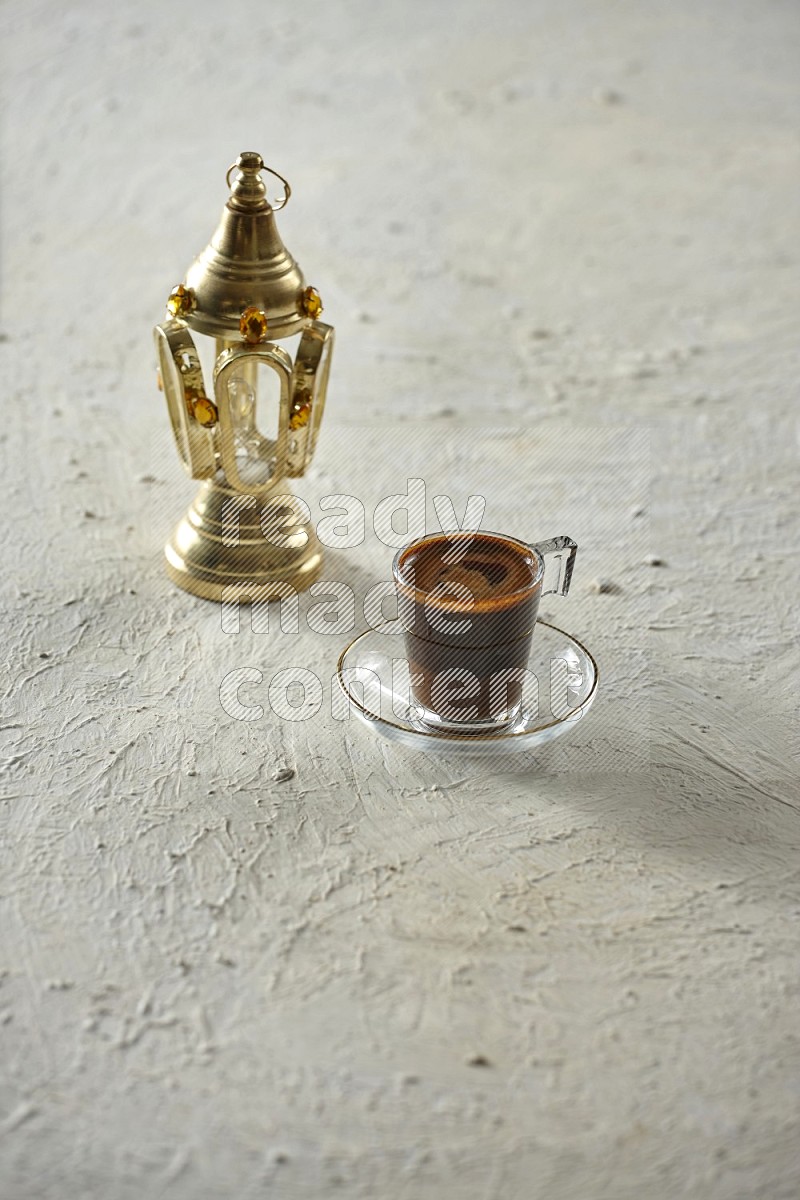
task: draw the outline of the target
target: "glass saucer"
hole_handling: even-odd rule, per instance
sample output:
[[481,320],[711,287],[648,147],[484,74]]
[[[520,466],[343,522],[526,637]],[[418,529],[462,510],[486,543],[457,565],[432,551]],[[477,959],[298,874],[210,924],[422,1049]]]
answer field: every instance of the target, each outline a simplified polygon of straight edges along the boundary
[[414,748],[463,754],[527,751],[551,741],[573,729],[587,713],[597,693],[598,667],[592,655],[576,638],[541,619],[536,624],[527,669],[530,674],[520,712],[508,726],[489,732],[454,732],[433,728],[422,720],[410,694],[409,671],[402,634],[395,632],[395,621],[364,632],[347,645],[338,662],[337,679],[341,693],[342,717],[351,711],[376,734]]

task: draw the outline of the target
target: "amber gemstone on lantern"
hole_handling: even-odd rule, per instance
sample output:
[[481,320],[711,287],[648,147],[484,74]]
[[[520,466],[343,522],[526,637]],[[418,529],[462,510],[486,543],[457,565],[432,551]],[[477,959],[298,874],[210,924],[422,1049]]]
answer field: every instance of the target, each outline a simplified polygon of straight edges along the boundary
[[200,396],[192,402],[192,410],[195,420],[204,427],[211,427],[216,424],[218,417],[217,409],[214,403],[206,396]]
[[191,312],[195,307],[196,303],[195,295],[192,289],[188,288],[182,284],[178,284],[171,292],[167,301],[167,309],[174,316],[179,317],[184,316]]
[[268,326],[267,316],[263,311],[253,307],[248,307],[242,314],[240,320],[240,331],[243,338],[250,344],[257,344],[265,338]]
[[310,393],[307,389],[303,389],[294,396],[292,407],[289,419],[289,426],[291,430],[296,430],[302,428],[307,425],[310,418],[312,406]]
[[323,306],[320,294],[314,286],[309,286],[304,289],[301,299],[301,307],[304,314],[308,317],[314,319],[318,317],[323,310]]

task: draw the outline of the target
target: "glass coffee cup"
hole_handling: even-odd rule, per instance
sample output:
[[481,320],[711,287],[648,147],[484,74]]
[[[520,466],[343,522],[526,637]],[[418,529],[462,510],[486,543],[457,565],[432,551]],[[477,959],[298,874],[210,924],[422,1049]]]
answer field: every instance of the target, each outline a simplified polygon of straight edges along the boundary
[[531,545],[507,535],[478,530],[435,534],[419,539],[399,551],[393,562],[393,576],[398,599],[398,618],[403,630],[409,666],[412,698],[420,710],[420,719],[435,728],[462,733],[501,729],[513,723],[522,710],[530,648],[541,595],[568,593],[578,544],[565,535]]

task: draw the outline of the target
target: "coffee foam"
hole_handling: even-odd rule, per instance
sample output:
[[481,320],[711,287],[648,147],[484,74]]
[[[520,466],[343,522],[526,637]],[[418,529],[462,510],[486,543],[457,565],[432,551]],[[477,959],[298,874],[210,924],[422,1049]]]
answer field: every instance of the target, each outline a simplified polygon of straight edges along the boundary
[[506,606],[536,584],[540,566],[539,561],[533,552],[498,535],[476,533],[468,536],[457,535],[452,538],[439,534],[412,546],[401,557],[399,563],[400,584],[415,592],[417,600],[426,599],[427,603],[450,610],[467,609],[489,610]]

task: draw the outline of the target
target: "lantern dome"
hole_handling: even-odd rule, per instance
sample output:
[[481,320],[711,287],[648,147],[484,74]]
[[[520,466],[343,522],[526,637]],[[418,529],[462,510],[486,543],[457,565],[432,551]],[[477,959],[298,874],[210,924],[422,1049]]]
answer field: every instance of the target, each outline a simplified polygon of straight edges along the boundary
[[[230,195],[217,228],[208,246],[193,262],[186,275],[185,285],[193,294],[193,307],[185,316],[186,323],[196,332],[228,341],[239,339],[241,315],[245,309],[254,308],[266,313],[269,339],[288,337],[303,330],[307,321],[307,312],[303,309],[304,276],[299,266],[285,246],[278,232],[274,213],[288,201],[291,191],[287,182],[264,164],[260,153],[243,152],[227,172]],[[261,174],[268,171],[282,181],[285,190],[283,198],[276,204],[270,204]]]

